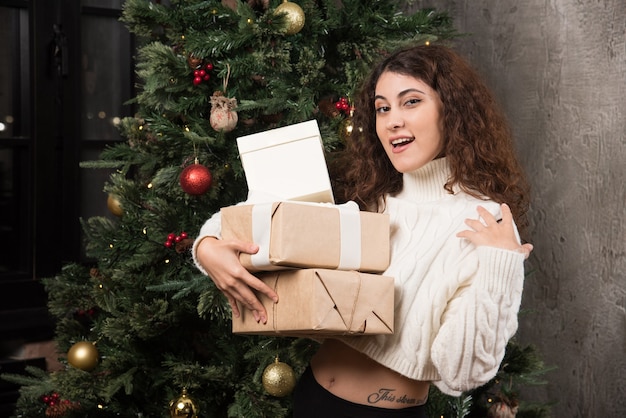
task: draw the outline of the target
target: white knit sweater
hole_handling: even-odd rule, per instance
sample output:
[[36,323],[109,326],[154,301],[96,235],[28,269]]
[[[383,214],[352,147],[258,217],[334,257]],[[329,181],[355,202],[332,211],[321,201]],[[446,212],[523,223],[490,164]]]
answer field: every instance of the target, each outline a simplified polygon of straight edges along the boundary
[[390,215],[391,233],[391,264],[384,274],[395,278],[396,293],[395,318],[395,330],[394,335],[341,338],[348,344],[386,366],[412,379],[431,381],[443,392],[452,395],[480,386],[494,377],[502,360],[507,342],[516,332],[524,278],[524,255],[518,252],[489,247],[476,247],[464,239],[456,237],[457,232],[468,229],[463,220],[477,217],[476,207],[480,204],[500,219],[500,205],[494,202],[480,200],[458,191],[452,196],[443,187],[450,174],[447,159],[435,160],[414,172],[404,174],[402,191],[396,197],[388,197],[385,212]]
[[[463,220],[477,217],[477,206],[482,205],[499,219],[501,215],[499,203],[477,199],[459,191],[452,196],[443,187],[450,174],[447,160],[443,158],[432,161],[415,172],[404,174],[402,191],[394,197],[387,197],[385,213],[390,214],[391,236],[391,264],[383,274],[395,278],[395,330],[394,335],[342,337],[342,341],[401,374],[413,379],[433,382],[443,392],[452,395],[480,386],[494,377],[502,360],[507,342],[516,331],[524,277],[524,254],[490,247],[477,247],[455,235],[460,231],[468,229]],[[214,216],[206,222],[194,244],[193,254],[197,267],[206,274],[195,258],[195,247],[201,238],[210,235],[219,237],[220,223],[219,216]]]

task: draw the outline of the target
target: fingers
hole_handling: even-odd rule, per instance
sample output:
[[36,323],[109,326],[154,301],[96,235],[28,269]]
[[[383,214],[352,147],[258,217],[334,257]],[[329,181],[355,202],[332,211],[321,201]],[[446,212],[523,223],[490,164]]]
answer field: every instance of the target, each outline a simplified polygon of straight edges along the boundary
[[279,301],[276,292],[244,268],[239,260],[239,254],[244,253],[253,254],[259,251],[257,244],[236,240],[228,240],[208,239],[202,241],[198,246],[196,254],[199,261],[217,287],[226,297],[235,317],[241,316],[241,309],[250,310],[256,321],[266,323],[267,319],[266,311],[255,291],[265,295],[274,302]]
[[481,219],[482,218],[486,225],[491,225],[497,223],[502,223],[507,224],[512,223],[512,213],[510,207],[506,203],[500,204],[502,218],[498,220],[492,213],[482,206],[477,206],[477,211]]
[[[252,300],[248,300],[248,302],[242,302],[252,314],[256,322],[267,323],[267,316],[262,304],[259,304],[262,310],[255,309],[251,307],[255,304]],[[237,298],[232,296],[225,294],[231,307],[232,311],[234,317],[239,318],[241,315],[237,301]],[[240,295],[239,298],[243,298]],[[246,300],[244,297],[242,300]]]
[[501,224],[507,225],[512,224],[512,213],[509,206],[504,203],[500,205],[502,215],[502,219],[498,220],[492,213],[482,206],[477,206],[477,210],[479,217],[478,219],[466,219],[465,223],[477,232],[483,229],[492,225]]
[[255,254],[258,252],[259,248],[257,244],[252,243],[244,241],[236,240],[230,240],[228,244],[232,247],[235,251],[248,254]]
[[266,285],[258,278],[245,271],[243,275],[234,275],[226,277],[214,278],[214,281],[217,286],[226,296],[236,318],[241,315],[239,303],[244,308],[250,311],[257,322],[267,323],[267,313],[263,304],[253,290],[256,290],[264,294],[274,302],[278,302],[278,295],[270,287]]
[[524,252],[525,258],[526,259],[528,259],[534,247],[533,245],[529,243],[526,243],[522,245],[521,251]]
[[507,224],[511,223],[513,222],[513,218],[511,210],[509,206],[505,203],[504,203],[500,205],[502,216],[502,223]]
[[486,225],[478,219],[467,219],[463,222],[473,230],[476,231],[480,231],[486,228]]
[[464,221],[466,225],[470,227],[474,231],[478,232],[483,230],[488,227],[492,225],[497,225],[498,221],[495,216],[482,206],[478,206],[477,209],[478,215],[478,219],[469,218]]
[[490,213],[487,209],[482,206],[477,206],[477,211],[479,215],[479,217],[483,220],[486,225],[489,225],[497,223],[497,220],[494,215]]
[[465,223],[470,229],[458,232],[457,237],[466,239],[477,246],[488,246],[522,252],[528,257],[532,248],[524,247],[520,245],[516,232],[511,211],[509,206],[505,204],[500,204],[502,218],[499,220],[490,212],[482,206],[477,206],[478,219],[466,219]]
[[234,297],[230,296],[225,294],[226,296],[232,311],[233,315],[238,318],[239,316],[240,318],[240,312],[238,308],[238,306]]

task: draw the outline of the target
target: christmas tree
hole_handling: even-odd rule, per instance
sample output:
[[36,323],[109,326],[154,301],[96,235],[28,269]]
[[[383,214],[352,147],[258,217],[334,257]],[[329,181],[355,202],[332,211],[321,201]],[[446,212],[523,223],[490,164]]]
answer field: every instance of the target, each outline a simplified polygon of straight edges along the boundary
[[[16,416],[25,417],[289,417],[290,391],[292,383],[283,379],[300,375],[317,344],[307,339],[232,335],[230,322],[231,312],[224,296],[194,266],[188,249],[204,221],[219,209],[246,199],[247,189],[234,138],[312,119],[318,122],[326,151],[330,157],[351,131],[351,97],[370,64],[388,51],[407,44],[447,41],[457,36],[446,13],[428,9],[405,14],[396,2],[374,0],[224,1],[178,0],[164,1],[126,0],[122,20],[141,42],[137,52],[137,73],[141,83],[136,96],[137,115],[122,120],[119,127],[125,140],[103,150],[100,160],[82,163],[86,169],[115,169],[103,189],[111,215],[82,220],[89,262],[67,264],[57,276],[43,280],[49,295],[49,310],[56,319],[56,338],[66,369],[51,373],[31,368],[31,376],[6,376],[22,385]],[[470,395],[455,400],[434,392],[431,397],[437,416],[467,416],[473,403]]]

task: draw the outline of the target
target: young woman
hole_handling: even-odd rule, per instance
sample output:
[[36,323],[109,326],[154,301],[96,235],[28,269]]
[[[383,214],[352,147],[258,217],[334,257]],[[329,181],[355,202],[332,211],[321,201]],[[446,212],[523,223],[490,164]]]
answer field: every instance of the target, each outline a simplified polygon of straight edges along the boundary
[[[395,334],[382,336],[341,337],[324,340],[294,392],[294,418],[323,417],[424,417],[430,383],[451,395],[480,386],[493,378],[503,357],[507,342],[516,331],[524,277],[524,260],[533,248],[520,242],[516,224],[523,226],[528,203],[528,188],[517,160],[508,126],[492,96],[475,71],[451,49],[436,45],[400,49],[379,63],[364,82],[356,102],[354,125],[359,127],[344,151],[345,160],[338,159],[335,191],[340,201],[355,200],[363,210],[389,213],[391,226],[391,263],[385,275],[396,278]],[[255,253],[258,249],[254,243],[219,240],[219,218],[206,222],[194,246],[194,257],[199,269],[208,274],[228,299],[235,315],[239,314],[236,301],[252,311],[258,321],[266,322],[266,311],[253,292],[258,291],[277,301],[277,295],[244,269],[237,260],[239,252]]]

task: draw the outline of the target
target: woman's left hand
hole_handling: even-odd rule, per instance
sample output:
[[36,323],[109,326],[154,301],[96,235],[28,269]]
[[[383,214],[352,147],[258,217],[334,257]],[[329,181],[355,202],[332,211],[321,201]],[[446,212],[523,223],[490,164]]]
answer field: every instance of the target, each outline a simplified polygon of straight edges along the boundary
[[488,211],[483,207],[479,205],[477,209],[479,216],[484,222],[479,219],[466,219],[465,223],[472,229],[470,230],[465,230],[458,233],[456,237],[465,238],[477,246],[490,246],[524,253],[526,259],[528,258],[533,248],[532,244],[520,244],[516,236],[511,211],[507,204],[501,204],[502,219],[499,221]]

